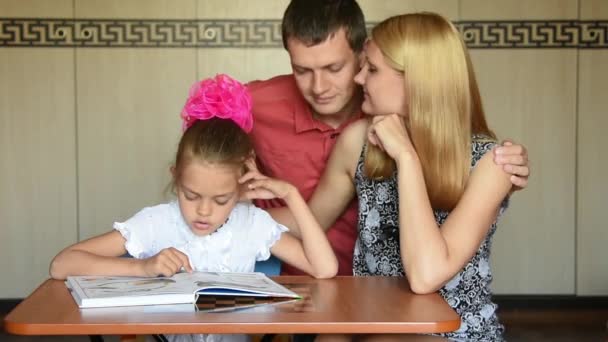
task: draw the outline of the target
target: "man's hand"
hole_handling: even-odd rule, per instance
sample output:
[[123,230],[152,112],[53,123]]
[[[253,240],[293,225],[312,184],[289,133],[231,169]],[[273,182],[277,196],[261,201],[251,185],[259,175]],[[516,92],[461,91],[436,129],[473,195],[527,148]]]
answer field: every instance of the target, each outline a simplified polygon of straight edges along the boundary
[[502,165],[504,171],[512,175],[510,179],[514,186],[514,190],[521,190],[527,186],[530,172],[527,149],[522,145],[513,143],[513,141],[509,139],[503,141],[501,146],[497,147],[493,150],[494,156],[494,162],[498,165]]

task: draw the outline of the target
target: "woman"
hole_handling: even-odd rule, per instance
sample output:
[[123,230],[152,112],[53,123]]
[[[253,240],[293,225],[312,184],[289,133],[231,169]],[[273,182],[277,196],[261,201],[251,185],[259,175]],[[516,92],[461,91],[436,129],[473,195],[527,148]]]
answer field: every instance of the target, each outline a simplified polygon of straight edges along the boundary
[[362,109],[371,116],[352,124],[342,133],[333,151],[324,174],[309,204],[322,226],[330,226],[356,194],[359,202],[359,234],[354,257],[354,275],[406,276],[412,290],[420,294],[438,291],[463,319],[459,331],[442,335],[451,339],[500,341],[504,330],[495,313],[496,305],[491,302],[490,283],[492,279],[489,262],[491,243],[497,220],[507,206],[507,200],[512,187],[508,174],[493,162],[491,150],[496,144],[495,136],[487,126],[470,57],[457,29],[444,17],[431,13],[416,13],[389,18],[374,28],[366,49],[364,66],[355,79],[363,88],[365,98]]

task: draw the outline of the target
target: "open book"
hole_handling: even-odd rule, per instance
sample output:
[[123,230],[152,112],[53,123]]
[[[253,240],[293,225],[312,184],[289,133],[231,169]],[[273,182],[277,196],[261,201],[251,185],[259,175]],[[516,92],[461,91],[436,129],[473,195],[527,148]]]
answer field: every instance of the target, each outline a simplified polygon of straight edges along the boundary
[[199,296],[207,295],[222,296],[272,297],[301,298],[298,294],[275,282],[262,273],[192,272],[194,273],[178,273],[171,277],[144,278],[140,277],[92,276],[71,276],[67,278],[66,285],[80,308],[146,305],[196,303]]

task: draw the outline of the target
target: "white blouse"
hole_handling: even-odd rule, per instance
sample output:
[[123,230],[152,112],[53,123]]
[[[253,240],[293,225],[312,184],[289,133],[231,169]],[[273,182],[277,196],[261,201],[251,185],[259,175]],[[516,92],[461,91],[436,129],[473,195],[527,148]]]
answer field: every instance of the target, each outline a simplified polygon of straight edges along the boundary
[[191,266],[198,271],[225,272],[253,272],[256,261],[267,260],[270,256],[270,249],[279,238],[282,233],[289,229],[278,223],[265,211],[249,203],[238,203],[230,214],[226,223],[213,233],[205,236],[198,236],[193,233],[183,219],[177,201],[144,208],[125,222],[114,222],[114,229],[118,230],[126,240],[125,246],[129,254],[136,258],[147,258],[155,255],[165,248],[173,247],[185,253],[189,258]]

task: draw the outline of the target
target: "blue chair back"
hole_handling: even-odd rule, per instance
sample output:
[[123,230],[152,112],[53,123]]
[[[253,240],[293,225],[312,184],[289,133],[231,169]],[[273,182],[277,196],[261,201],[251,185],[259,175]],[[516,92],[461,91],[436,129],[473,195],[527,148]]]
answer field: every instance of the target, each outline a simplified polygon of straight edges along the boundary
[[281,271],[281,261],[277,258],[275,256],[271,256],[270,258],[264,261],[260,261],[256,262],[255,266],[254,271],[263,273],[269,276],[275,276],[280,275]]

